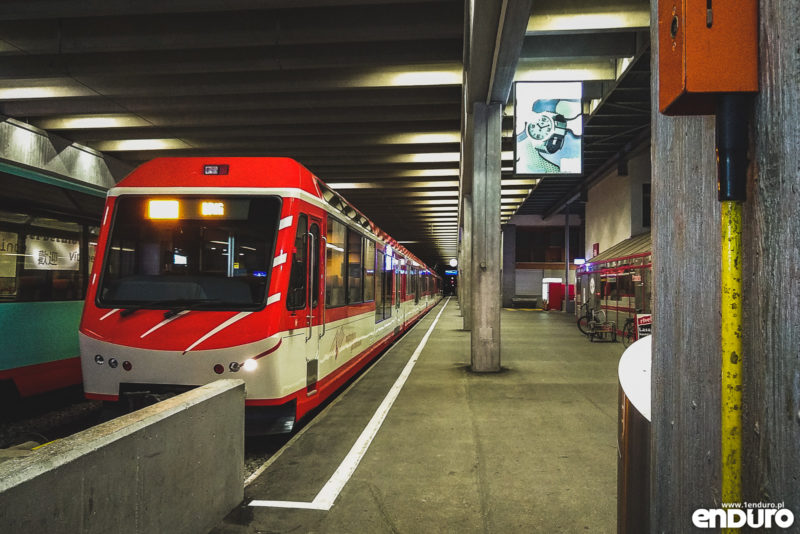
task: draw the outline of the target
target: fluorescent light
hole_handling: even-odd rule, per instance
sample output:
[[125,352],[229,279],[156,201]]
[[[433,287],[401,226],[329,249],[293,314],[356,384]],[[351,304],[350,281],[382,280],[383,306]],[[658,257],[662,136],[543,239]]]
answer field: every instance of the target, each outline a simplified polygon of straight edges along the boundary
[[519,60],[514,81],[561,81],[559,82],[594,80],[614,80],[616,76],[616,63],[614,59],[576,60]]
[[404,72],[393,75],[390,79],[390,86],[422,86],[445,85],[459,85],[462,83],[463,75],[461,71],[445,70],[439,70],[437,71],[414,71]]
[[397,196],[404,197],[458,197],[459,195],[458,191],[402,191],[397,194]]
[[19,86],[19,81],[11,80],[4,80],[0,81],[0,99],[5,100],[22,100],[48,98],[70,97],[83,96],[96,96],[95,92],[69,78],[58,78],[56,79],[26,80],[27,85]]
[[430,181],[388,181],[366,182],[325,182],[328,186],[336,190],[363,189],[381,189],[379,188],[394,189],[425,188],[425,189],[438,188],[458,187],[460,182],[452,180]]
[[424,163],[447,162],[460,162],[460,153],[456,152],[438,152],[435,153],[399,154],[390,158],[390,161],[400,163]]
[[458,143],[462,140],[459,132],[453,131],[451,132],[410,133],[404,133],[387,135],[382,137],[381,141],[388,144],[426,144],[449,143]]
[[96,149],[102,151],[136,151],[159,150],[182,149],[192,148],[180,139],[170,138],[164,139],[126,139],[122,140],[100,141],[91,145]]
[[463,68],[460,61],[451,61],[451,62],[423,65],[411,65],[380,68],[341,80],[341,87],[387,87],[410,86],[455,85],[461,85],[463,78]]
[[143,127],[152,126],[152,124],[140,117],[130,114],[103,114],[99,115],[83,115],[56,117],[50,117],[35,122],[40,128],[52,130],[67,129],[89,129],[135,127]]
[[418,204],[425,205],[447,205],[458,206],[458,198],[452,199],[440,199],[420,200],[414,201]]
[[531,186],[539,184],[540,179],[534,178],[529,178],[527,179],[501,179],[501,186]]
[[523,195],[526,196],[530,193],[531,189],[510,189],[502,190],[501,188],[501,196]]
[[590,12],[591,7],[582,8],[581,12],[558,13],[546,12],[534,13],[530,16],[526,30],[526,34],[543,33],[589,31],[594,30],[632,28],[648,28],[650,24],[649,6],[646,2],[643,6],[625,6],[624,11],[608,13],[598,12]]
[[459,171],[458,167],[453,169],[431,169],[409,170],[403,170],[393,174],[397,176],[416,177],[431,177],[448,176],[459,177]]

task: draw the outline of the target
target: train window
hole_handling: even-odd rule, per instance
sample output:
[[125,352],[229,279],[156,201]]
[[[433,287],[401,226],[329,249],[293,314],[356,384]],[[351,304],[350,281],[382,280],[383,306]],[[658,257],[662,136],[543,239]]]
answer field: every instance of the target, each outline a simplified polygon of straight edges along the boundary
[[365,239],[365,245],[363,251],[364,286],[364,302],[373,301],[375,298],[375,273],[376,251],[375,243],[369,239]]
[[298,218],[296,237],[292,257],[289,285],[286,302],[289,310],[303,309],[306,305],[307,255],[307,215],[301,214]]
[[346,304],[346,259],[345,254],[347,245],[346,240],[347,231],[345,226],[334,219],[329,217],[327,231],[326,256],[326,307],[338,307]]
[[402,257],[398,256],[395,262],[395,274],[394,278],[395,288],[394,302],[397,307],[399,307],[402,300],[403,290],[402,286],[405,280],[405,261]]
[[86,256],[87,227],[77,223],[49,217],[36,217],[21,213],[0,212],[0,301],[51,301],[80,300],[84,297],[87,267]]
[[347,262],[348,286],[348,304],[363,302],[362,288],[363,273],[362,270],[362,236],[358,233],[352,230],[348,230]]
[[310,272],[312,299],[311,307],[315,309],[318,305],[320,271],[320,227],[318,223],[312,221],[309,232],[312,236],[313,249],[311,253],[312,257],[313,272]]
[[392,316],[392,294],[394,290],[393,283],[394,272],[393,267],[394,260],[391,256],[387,255],[382,251],[378,250],[376,254],[376,323],[388,318]]
[[223,197],[214,199],[215,203],[224,205],[224,215],[215,213],[213,218],[199,208],[204,200],[193,197],[183,197],[174,201],[181,206],[180,217],[161,219],[148,216],[152,198],[141,196],[122,196],[117,201],[98,297],[98,306],[167,309],[194,307],[229,309],[254,309],[264,305],[280,211],[280,199],[276,197]]

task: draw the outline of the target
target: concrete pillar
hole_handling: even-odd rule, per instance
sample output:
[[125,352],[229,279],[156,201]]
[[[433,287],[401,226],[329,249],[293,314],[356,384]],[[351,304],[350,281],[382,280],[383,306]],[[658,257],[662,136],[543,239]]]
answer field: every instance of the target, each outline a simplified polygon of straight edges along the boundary
[[473,242],[472,241],[472,197],[469,195],[462,195],[462,218],[464,225],[462,229],[461,242],[461,256],[458,260],[459,264],[459,301],[461,309],[462,321],[463,330],[471,330],[472,326],[472,286],[471,281],[472,251]]
[[565,207],[565,223],[564,227],[565,251],[565,290],[562,311],[567,312],[569,311],[569,280],[570,258],[570,214],[569,203],[567,203]]
[[475,103],[473,109],[473,135],[472,246],[471,285],[472,319],[471,340],[471,369],[476,372],[500,372],[500,319],[501,289],[500,270],[502,264],[500,234],[502,105]]
[[503,307],[513,307],[512,299],[515,295],[516,286],[515,288],[516,240],[516,229],[515,225],[507,224],[502,227],[502,244],[503,248],[502,257],[502,303]]

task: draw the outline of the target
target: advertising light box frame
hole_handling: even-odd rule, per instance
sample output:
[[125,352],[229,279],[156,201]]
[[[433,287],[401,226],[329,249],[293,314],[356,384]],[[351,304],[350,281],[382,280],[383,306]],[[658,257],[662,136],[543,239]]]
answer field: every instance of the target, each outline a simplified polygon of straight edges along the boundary
[[514,174],[523,176],[580,175],[583,171],[583,123],[582,82],[515,82],[514,87]]

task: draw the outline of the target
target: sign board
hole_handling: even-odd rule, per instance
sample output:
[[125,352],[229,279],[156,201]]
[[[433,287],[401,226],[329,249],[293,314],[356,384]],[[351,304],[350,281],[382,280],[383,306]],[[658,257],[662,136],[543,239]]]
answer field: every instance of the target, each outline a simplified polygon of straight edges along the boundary
[[18,247],[18,234],[10,232],[0,232],[0,277],[8,277],[12,278],[16,277],[17,258],[19,254]]
[[643,337],[651,335],[652,331],[652,314],[637,314],[636,317],[637,335],[637,339],[641,339]]
[[516,82],[515,87],[515,174],[522,175],[582,174],[582,139],[583,131],[582,82]]
[[79,270],[80,245],[78,240],[51,237],[47,236],[28,235],[25,240],[26,247],[24,268],[35,270],[64,270],[75,271]]
[[452,270],[446,270],[445,273],[446,275],[450,275],[454,276],[458,274],[458,270],[454,270],[456,269]]

